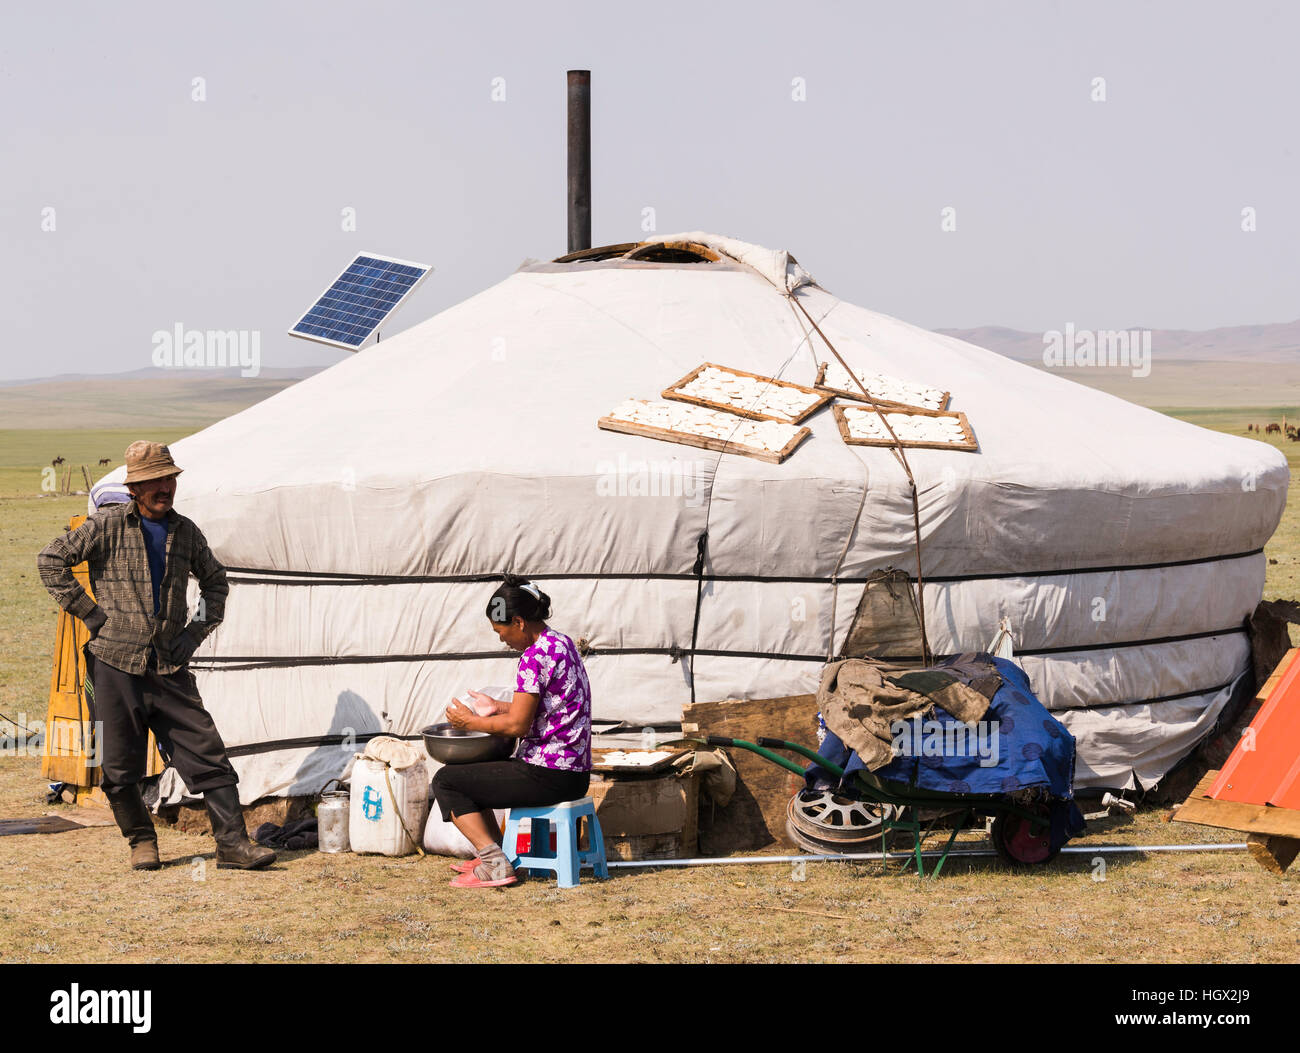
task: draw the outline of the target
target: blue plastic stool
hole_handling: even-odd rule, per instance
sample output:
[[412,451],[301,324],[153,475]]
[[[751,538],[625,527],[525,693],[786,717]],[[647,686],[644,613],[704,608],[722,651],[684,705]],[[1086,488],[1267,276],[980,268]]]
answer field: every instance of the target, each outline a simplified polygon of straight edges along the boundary
[[[547,806],[510,809],[503,835],[502,848],[514,868],[551,871],[556,874],[559,888],[576,887],[579,883],[579,871],[582,866],[591,866],[597,879],[608,879],[608,869],[602,835],[592,799],[586,796],[578,800]],[[519,821],[526,818],[530,820],[531,834],[528,854],[520,855],[517,851]],[[587,850],[579,850],[579,824],[584,818],[587,824],[589,845]],[[550,848],[552,822],[556,828],[556,850]]]

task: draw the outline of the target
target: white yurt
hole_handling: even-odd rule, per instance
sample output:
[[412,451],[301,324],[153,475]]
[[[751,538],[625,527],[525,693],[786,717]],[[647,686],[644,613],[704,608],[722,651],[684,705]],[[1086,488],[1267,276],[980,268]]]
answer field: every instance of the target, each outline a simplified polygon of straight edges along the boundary
[[628,398],[652,398],[705,362],[810,385],[834,348],[851,369],[942,389],[969,423],[979,450],[907,449],[918,495],[925,627],[934,654],[984,650],[1004,623],[1037,694],[1078,738],[1077,786],[1149,787],[1191,750],[1250,672],[1245,620],[1262,596],[1266,562],[1262,549],[1282,516],[1289,476],[1284,456],[1266,444],[1200,429],[965,343],[837,299],[786,253],[696,231],[523,266],[497,285],[171,447],[183,474],[175,507],[198,523],[231,579],[225,619],[193,660],[199,687],[231,750],[244,798],[312,793],[343,770],[359,740],[384,731],[412,738],[464,689],[512,683],[515,660],[489,628],[484,607],[503,571],[529,576],[553,597],[553,624],[586,649],[596,720],[635,726],[678,723],[684,702],[784,696],[816,690],[823,661],[842,652],[869,577],[885,568],[917,575],[911,484],[894,450],[845,444],[829,405],[803,422],[812,432],[781,464],[598,428],[597,421]]

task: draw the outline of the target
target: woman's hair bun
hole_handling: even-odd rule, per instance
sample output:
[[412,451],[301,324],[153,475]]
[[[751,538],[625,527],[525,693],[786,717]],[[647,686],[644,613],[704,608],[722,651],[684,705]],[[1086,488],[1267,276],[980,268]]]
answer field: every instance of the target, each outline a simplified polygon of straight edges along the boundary
[[551,616],[551,599],[539,587],[525,578],[514,574],[503,574],[504,581],[493,594],[487,606],[487,617],[496,624],[507,624],[518,616],[527,622],[544,621]]

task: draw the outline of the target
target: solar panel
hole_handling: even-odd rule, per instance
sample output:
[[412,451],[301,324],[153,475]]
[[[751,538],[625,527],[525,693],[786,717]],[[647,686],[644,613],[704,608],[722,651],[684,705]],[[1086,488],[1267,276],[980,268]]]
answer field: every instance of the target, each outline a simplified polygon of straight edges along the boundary
[[288,332],[292,335],[352,350],[358,349],[431,271],[431,266],[364,253],[358,255]]

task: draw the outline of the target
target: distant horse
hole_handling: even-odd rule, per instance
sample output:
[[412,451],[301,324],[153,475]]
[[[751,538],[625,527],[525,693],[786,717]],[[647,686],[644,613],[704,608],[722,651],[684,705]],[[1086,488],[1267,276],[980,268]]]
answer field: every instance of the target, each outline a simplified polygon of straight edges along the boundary
[[62,456],[58,456],[51,461],[52,466],[57,467],[65,463],[65,458]]
[[1274,422],[1267,425],[1265,430],[1266,434],[1281,433],[1282,429],[1280,424]]
[[111,464],[111,458],[106,457],[99,459],[98,464],[100,466],[105,466]]

